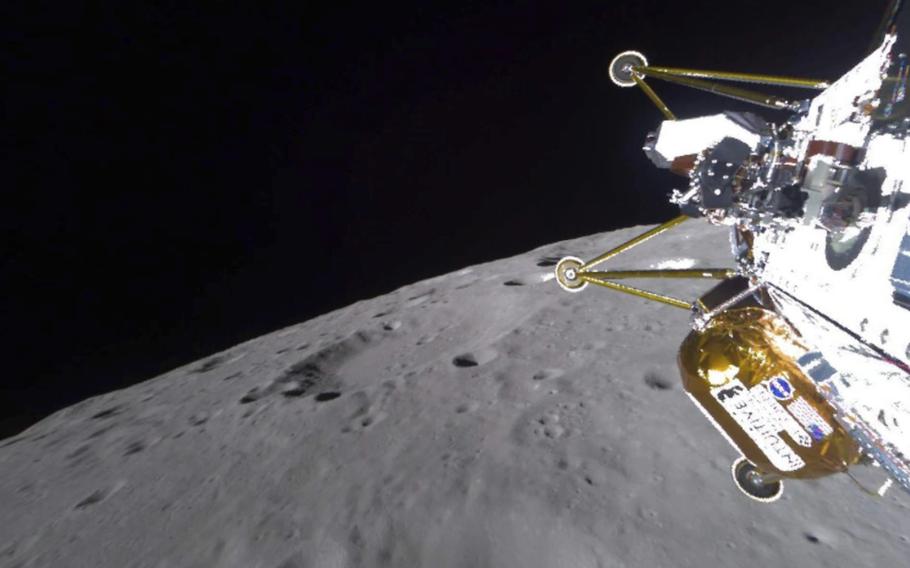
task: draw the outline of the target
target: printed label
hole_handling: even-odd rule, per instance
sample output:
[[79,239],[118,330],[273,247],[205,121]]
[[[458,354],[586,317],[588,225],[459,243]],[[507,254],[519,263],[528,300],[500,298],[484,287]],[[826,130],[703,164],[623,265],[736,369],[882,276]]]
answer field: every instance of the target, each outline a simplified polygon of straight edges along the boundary
[[804,462],[778,433],[785,430],[801,445],[807,440],[811,446],[811,438],[790,415],[786,413],[768,392],[765,386],[761,385],[752,390],[747,389],[737,378],[722,387],[711,389],[711,393],[724,409],[756,444],[774,466],[781,471],[794,471],[806,466]]
[[750,391],[754,399],[761,407],[769,420],[776,424],[776,432],[784,431],[799,445],[805,447],[811,447],[813,443],[811,435],[789,414],[780,403],[773,398],[768,389],[758,385]]
[[797,397],[793,402],[787,405],[787,409],[800,424],[806,428],[815,440],[822,440],[833,433],[833,428],[803,397]]

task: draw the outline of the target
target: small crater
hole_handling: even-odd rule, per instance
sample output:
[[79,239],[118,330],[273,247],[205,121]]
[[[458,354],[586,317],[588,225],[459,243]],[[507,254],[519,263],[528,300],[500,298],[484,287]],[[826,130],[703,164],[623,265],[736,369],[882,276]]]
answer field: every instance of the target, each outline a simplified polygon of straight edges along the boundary
[[195,426],[199,426],[207,422],[209,418],[208,414],[204,412],[199,412],[191,415],[188,420],[191,425]]
[[461,403],[455,409],[456,414],[463,414],[467,413],[472,412],[477,409],[477,403]]
[[194,373],[199,374],[208,372],[220,366],[224,361],[224,357],[217,356],[209,359],[204,362],[197,368],[190,372]]
[[82,445],[72,452],[67,455],[65,458],[73,460],[81,461],[82,458],[86,456],[90,449],[90,445]]
[[435,293],[435,289],[431,289],[423,293],[413,296],[407,298],[407,300],[411,301],[419,299],[425,298]]
[[553,267],[557,265],[560,259],[559,257],[549,256],[538,259],[537,266],[540,267]]
[[818,544],[820,543],[820,539],[816,536],[813,534],[806,532],[808,533],[804,533],[804,536],[807,541],[814,544]]
[[17,437],[10,438],[0,443],[0,448],[11,446],[25,440],[25,438],[21,436],[15,436]]
[[509,280],[504,283],[505,286],[523,286],[525,285],[523,281],[517,280]]
[[91,416],[91,419],[99,420],[115,416],[121,413],[123,409],[118,406],[114,406],[101,411]]
[[127,456],[142,452],[146,448],[146,444],[142,441],[135,441],[130,444],[127,448],[124,455]]
[[17,548],[16,543],[10,544],[0,552],[0,556],[11,558],[15,555]]
[[382,325],[382,329],[386,331],[392,331],[396,330],[400,328],[402,324],[400,321],[395,321],[391,322],[387,322]]
[[364,418],[360,423],[363,428],[367,428],[372,425],[374,421],[373,418],[368,416],[369,417]]
[[303,568],[309,565],[306,561],[305,556],[299,551],[294,553],[279,564],[277,568]]
[[672,389],[673,387],[672,383],[663,377],[655,373],[647,373],[644,377],[644,383],[650,388],[654,390],[659,390],[663,391]]
[[242,375],[242,372],[236,372],[232,374],[227,376],[222,379],[223,381],[227,381],[232,380]]
[[303,377],[307,379],[318,380],[322,377],[323,372],[319,365],[310,361],[304,361],[290,367],[286,372],[279,380],[279,382],[289,382],[294,380],[298,380],[299,377]]
[[586,476],[585,475],[584,480],[589,486],[593,486],[594,484],[594,482],[590,476]]
[[470,353],[460,355],[456,356],[452,361],[453,365],[460,368],[474,367],[478,365],[476,358]]
[[308,392],[310,385],[303,383],[298,383],[298,384],[281,392],[283,396],[289,398],[295,398],[303,396]]
[[561,377],[564,373],[561,369],[544,369],[537,372],[532,376],[532,380],[537,381],[551,380],[557,378]]
[[325,402],[337,399],[341,396],[341,393],[332,391],[333,392],[325,392],[319,393],[314,397],[317,402]]
[[78,510],[85,509],[99,503],[103,502],[109,496],[109,492],[105,490],[97,490],[75,505],[74,509]]
[[385,316],[388,315],[388,312],[379,312],[372,316],[374,318],[380,318]]
[[89,439],[97,438],[112,430],[114,427],[113,425],[109,425],[95,431],[89,435]]
[[549,425],[543,428],[543,432],[544,436],[551,439],[555,439],[559,438],[564,437],[565,431],[561,426],[557,425]]
[[245,395],[240,399],[239,404],[248,404],[256,401],[260,399],[265,396],[265,392],[263,388],[256,387],[251,390]]

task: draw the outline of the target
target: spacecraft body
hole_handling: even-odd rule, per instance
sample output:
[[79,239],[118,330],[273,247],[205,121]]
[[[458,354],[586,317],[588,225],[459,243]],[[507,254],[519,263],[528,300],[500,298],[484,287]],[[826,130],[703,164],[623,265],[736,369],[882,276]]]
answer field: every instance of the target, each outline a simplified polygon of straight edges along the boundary
[[[673,191],[669,200],[680,207],[680,216],[588,262],[568,256],[556,266],[557,283],[574,293],[592,283],[691,310],[692,330],[680,348],[678,361],[686,394],[743,457],[732,466],[735,484],[754,500],[771,501],[779,497],[783,478],[812,478],[845,471],[858,463],[880,467],[889,477],[880,494],[894,481],[910,492],[910,123],[906,37],[899,44],[897,26],[889,25],[877,48],[835,82],[651,67],[639,52],[623,52],[612,61],[609,74],[617,85],[640,87],[668,119],[645,140],[644,151],[655,165],[688,177],[688,188]],[[737,268],[648,271],[594,271],[592,267],[692,217],[730,228],[732,254]],[[749,112],[727,112],[679,121],[648,85],[644,77],[662,79],[788,112],[790,118],[775,124]],[[706,295],[691,303],[622,284],[614,280],[634,277],[715,278],[723,281]],[[821,89],[815,98],[795,102],[702,80],[706,77],[723,80]],[[885,21],[894,23],[902,2],[893,2]]]
[[763,282],[779,313],[789,321],[815,350],[799,359],[803,368],[863,450],[910,492],[910,135],[910,124],[905,119],[891,120],[895,102],[906,100],[906,58],[891,51],[896,37],[888,36],[881,47],[812,101],[808,113],[795,123],[786,144],[765,168],[771,177],[795,160],[793,175],[805,197],[803,216],[788,218],[780,214],[754,224],[751,257],[743,270]]
[[[732,244],[740,274],[761,285],[776,313],[791,325],[808,347],[805,352],[777,358],[795,362],[801,371],[768,376],[763,387],[751,388],[749,406],[757,409],[787,443],[771,447],[754,425],[737,425],[766,446],[750,460],[764,470],[791,477],[814,477],[825,459],[806,460],[798,456],[801,447],[840,448],[826,466],[832,471],[842,470],[856,461],[857,453],[843,447],[841,432],[846,430],[859,447],[906,489],[910,490],[910,239],[910,126],[904,120],[888,120],[888,104],[901,97],[902,84],[884,82],[895,63],[899,79],[904,61],[893,61],[894,36],[888,36],[879,48],[813,100],[806,111],[783,126],[761,125],[724,137],[694,159],[688,194],[675,196],[676,202],[713,223],[731,225]],[[827,402],[827,409],[806,402],[818,394]],[[790,396],[787,385],[803,391],[803,396]],[[726,384],[712,390],[716,400]],[[730,116],[722,115],[727,124],[734,125]]]

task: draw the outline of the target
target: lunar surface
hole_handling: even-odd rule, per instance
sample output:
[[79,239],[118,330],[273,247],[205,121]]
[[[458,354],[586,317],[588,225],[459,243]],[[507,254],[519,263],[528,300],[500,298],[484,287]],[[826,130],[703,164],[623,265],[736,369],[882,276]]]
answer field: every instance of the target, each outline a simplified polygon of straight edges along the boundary
[[[151,567],[507,567],[906,566],[910,553],[910,498],[896,489],[880,499],[868,497],[845,475],[807,482],[788,482],[783,499],[771,505],[750,502],[733,486],[728,469],[737,454],[683,393],[676,368],[676,348],[688,331],[686,311],[591,286],[580,294],[566,294],[552,279],[553,264],[564,254],[590,258],[643,230],[639,227],[558,243],[414,284],[256,339],[129,388],[83,401],[0,443],[0,566]],[[604,268],[730,266],[726,231],[691,221],[605,264]],[[647,286],[690,300],[713,284],[704,281],[673,281]]]

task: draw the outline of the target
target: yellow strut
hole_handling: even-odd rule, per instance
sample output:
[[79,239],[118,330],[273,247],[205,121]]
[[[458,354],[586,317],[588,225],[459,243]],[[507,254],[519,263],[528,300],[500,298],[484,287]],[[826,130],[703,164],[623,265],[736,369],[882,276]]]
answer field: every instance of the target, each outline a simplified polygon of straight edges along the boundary
[[757,74],[701,70],[653,66],[644,66],[636,69],[646,75],[650,72],[655,72],[682,77],[701,78],[728,81],[779,86],[824,90],[831,85],[828,81],[817,79],[809,79]]
[[736,271],[732,269],[723,269],[713,268],[699,269],[659,269],[637,270],[589,271],[584,271],[583,274],[602,279],[654,278],[701,279],[716,279],[723,280],[736,275]]
[[593,276],[588,273],[579,273],[578,277],[583,281],[623,292],[650,300],[663,303],[683,309],[690,310],[692,307],[691,303],[672,297],[657,293],[636,288],[615,282],[601,279]]
[[611,281],[611,279],[644,278],[684,278],[725,279],[736,275],[735,270],[724,268],[660,269],[630,270],[592,271],[591,268],[664,232],[680,224],[690,217],[681,215],[647,231],[629,240],[582,265],[579,261],[569,261],[579,263],[574,267],[568,266],[566,270],[561,271],[557,267],[557,276],[565,287],[576,289],[588,282],[593,284],[683,309],[690,310],[697,305],[683,300],[662,294]]
[[631,76],[634,81],[655,105],[664,115],[669,120],[676,120],[677,118],[670,110],[667,106],[651,87],[647,84],[639,73],[633,72],[632,71]]
[[716,94],[730,98],[774,109],[785,110],[794,110],[797,104],[779,97],[732,86],[712,82],[692,77],[682,76],[664,72],[652,67],[632,67],[633,75],[638,72],[646,77],[651,77]]
[[685,215],[681,215],[645,232],[608,251],[582,265],[578,270],[585,271],[613,257],[646,241],[651,238],[664,232],[686,221],[689,217]]

